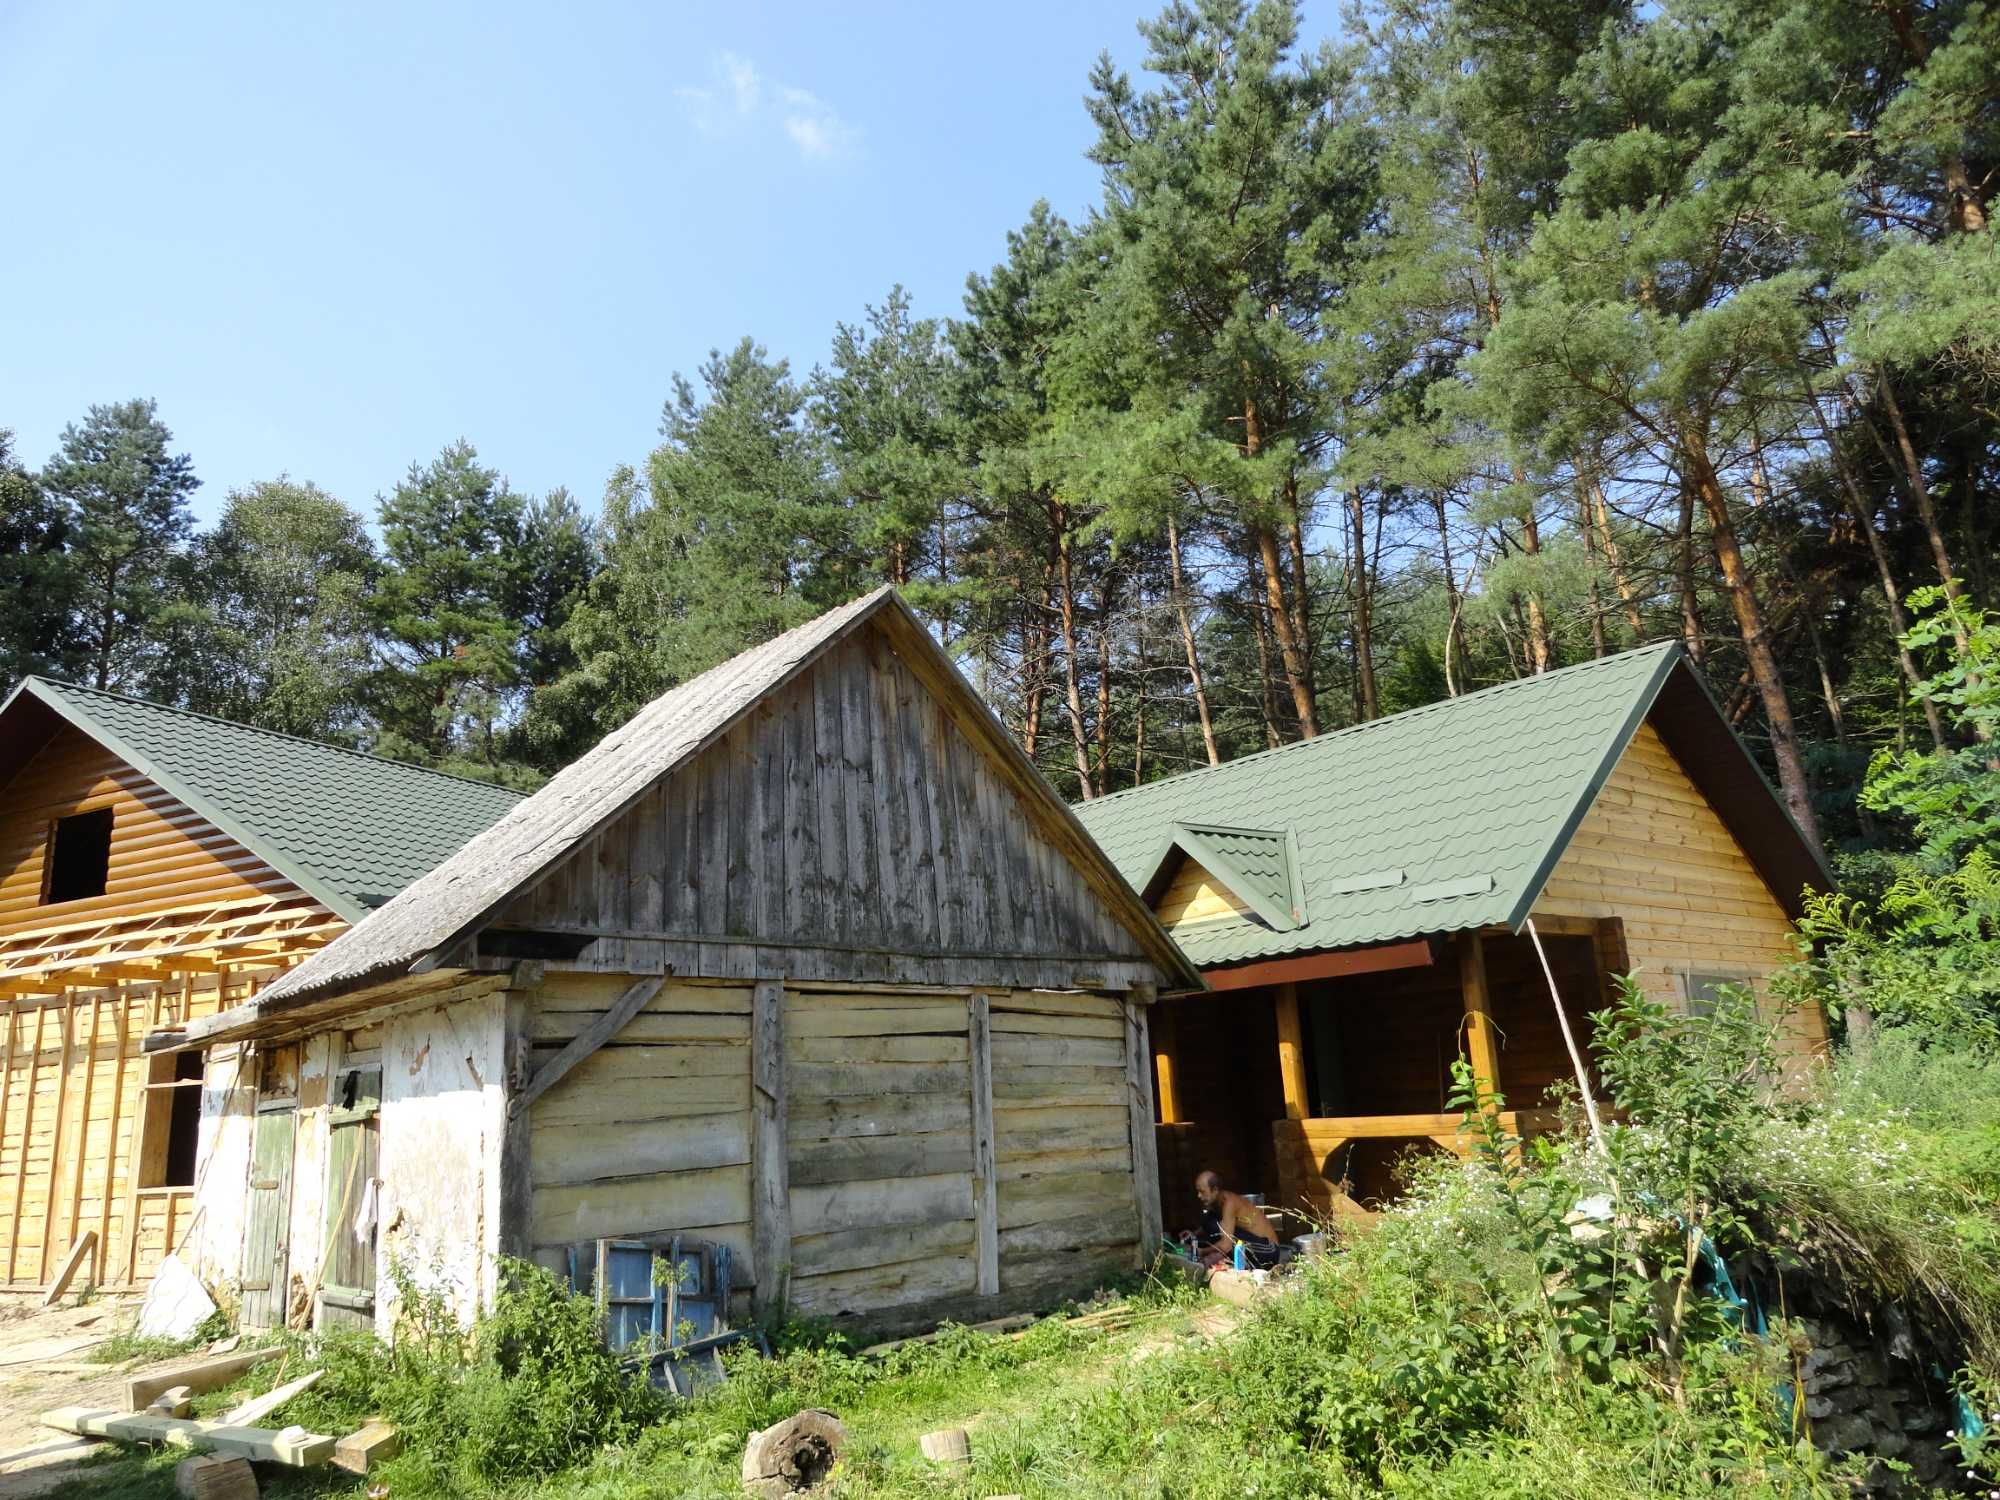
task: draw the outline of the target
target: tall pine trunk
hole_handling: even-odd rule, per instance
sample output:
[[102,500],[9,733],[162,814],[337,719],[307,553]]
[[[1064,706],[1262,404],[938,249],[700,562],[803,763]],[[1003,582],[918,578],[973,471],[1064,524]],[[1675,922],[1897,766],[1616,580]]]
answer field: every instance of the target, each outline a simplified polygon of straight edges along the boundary
[[1373,655],[1372,624],[1372,586],[1367,545],[1365,502],[1360,485],[1349,487],[1348,506],[1351,529],[1353,591],[1352,622],[1360,714],[1363,721],[1372,721],[1382,715]]
[[1186,592],[1177,522],[1170,516],[1167,523],[1173,606],[1186,654],[1187,668],[1208,763],[1217,766],[1221,762]]
[[[1282,667],[1303,738],[1314,738],[1319,733],[1308,648],[1297,628],[1285,584],[1285,570],[1275,529],[1264,519],[1253,520],[1250,530],[1262,567],[1266,604]],[[1246,398],[1244,406],[1246,456],[1254,458],[1263,450],[1260,417],[1255,402]]]
[[1703,435],[1691,431],[1683,437],[1682,448],[1689,471],[1683,477],[1701,501],[1709,522],[1711,546],[1739,629],[1751,680],[1764,710],[1779,778],[1781,795],[1798,828],[1816,851],[1821,845],[1792,709],[1745,558],[1742,554],[1724,488],[1707,454]]
[[1073,574],[1072,537],[1068,529],[1065,509],[1058,504],[1054,512],[1057,528],[1057,550],[1059,562],[1058,593],[1059,616],[1064,653],[1065,703],[1069,721],[1080,800],[1090,800],[1094,796],[1077,665],[1078,651],[1077,613]]

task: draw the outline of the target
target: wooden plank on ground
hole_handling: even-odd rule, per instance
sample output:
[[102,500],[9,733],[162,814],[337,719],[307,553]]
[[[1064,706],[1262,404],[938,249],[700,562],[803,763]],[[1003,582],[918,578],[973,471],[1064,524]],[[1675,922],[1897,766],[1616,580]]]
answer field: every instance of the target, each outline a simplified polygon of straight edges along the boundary
[[85,1230],[75,1241],[59,1267],[43,1298],[42,1305],[46,1307],[53,1306],[64,1294],[84,1258],[91,1253],[97,1241],[96,1230]]
[[55,1430],[134,1443],[160,1443],[199,1449],[254,1460],[303,1468],[327,1462],[337,1443],[336,1437],[290,1428],[275,1430],[73,1406],[42,1413],[41,1423]]
[[324,1370],[314,1370],[238,1405],[221,1419],[225,1425],[236,1427],[254,1427],[294,1398],[317,1384],[324,1374]]

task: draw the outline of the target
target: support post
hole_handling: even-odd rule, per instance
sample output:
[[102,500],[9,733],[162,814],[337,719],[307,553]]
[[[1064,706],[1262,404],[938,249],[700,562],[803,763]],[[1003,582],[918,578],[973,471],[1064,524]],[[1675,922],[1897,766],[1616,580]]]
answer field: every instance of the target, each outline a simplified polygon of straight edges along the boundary
[[1476,932],[1463,932],[1457,937],[1460,983],[1463,1004],[1466,1055],[1482,1095],[1500,1092],[1498,1035],[1492,1015],[1482,936]]
[[990,1027],[990,1002],[987,993],[979,992],[969,997],[968,1020],[973,1146],[973,1196],[976,1232],[977,1292],[983,1296],[996,1296],[1000,1290],[996,1152],[992,1086]]
[[1309,1117],[1302,1035],[1296,984],[1284,983],[1273,987],[1273,1001],[1277,1032],[1279,1063],[1286,1116],[1290,1120],[1301,1120]]
[[513,1100],[529,1082],[532,1063],[532,1016],[542,975],[540,963],[518,965],[508,989],[502,995],[502,1055],[504,1104],[500,1112],[499,1180],[497,1245],[501,1256],[526,1259],[531,1245],[532,1193],[532,1113],[513,1108]]
[[787,1134],[788,1101],[785,1076],[783,1026],[784,986],[781,978],[761,978],[754,984],[751,1041],[752,1122],[754,1306],[759,1317],[780,1317],[785,1303],[791,1258],[791,1228]]
[[1148,1030],[1153,1040],[1155,1078],[1160,1124],[1181,1124],[1177,1072],[1179,1057],[1178,1010],[1155,1001],[1147,1011]]
[[1126,1066],[1132,1163],[1139,1228],[1141,1268],[1151,1266],[1158,1255],[1162,1236],[1162,1216],[1148,1036],[1148,1017],[1154,1003],[1154,986],[1142,982],[1134,985],[1123,1006],[1126,1024]]

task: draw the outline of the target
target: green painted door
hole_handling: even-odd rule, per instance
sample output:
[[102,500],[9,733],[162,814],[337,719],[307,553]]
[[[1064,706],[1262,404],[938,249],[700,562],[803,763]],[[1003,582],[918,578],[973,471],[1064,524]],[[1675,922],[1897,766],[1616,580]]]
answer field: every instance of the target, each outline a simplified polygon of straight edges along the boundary
[[289,1099],[284,1104],[260,1108],[256,1115],[242,1263],[241,1325],[248,1328],[282,1328],[286,1320],[290,1205],[296,1110]]

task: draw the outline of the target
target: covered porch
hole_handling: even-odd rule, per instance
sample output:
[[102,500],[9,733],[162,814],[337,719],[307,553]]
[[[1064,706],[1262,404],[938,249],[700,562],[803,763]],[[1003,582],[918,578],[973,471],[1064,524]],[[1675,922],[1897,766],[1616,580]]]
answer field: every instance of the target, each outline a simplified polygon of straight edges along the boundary
[[[1151,1013],[1164,1226],[1170,1233],[1194,1227],[1198,1214],[1191,1184],[1198,1171],[1215,1170],[1232,1187],[1314,1221],[1396,1196],[1398,1161],[1411,1149],[1464,1153],[1460,1113],[1450,1108],[1452,1062],[1462,1055],[1507,1105],[1501,1121],[1511,1131],[1529,1135],[1554,1124],[1549,1087],[1574,1075],[1543,972],[1529,937],[1494,928],[1210,969],[1211,993],[1161,1001]],[[1571,1027],[1587,1056],[1592,1013],[1608,1003],[1612,975],[1628,967],[1619,921],[1539,915],[1534,919]],[[1303,1226],[1290,1219],[1280,1229],[1295,1234]]]

